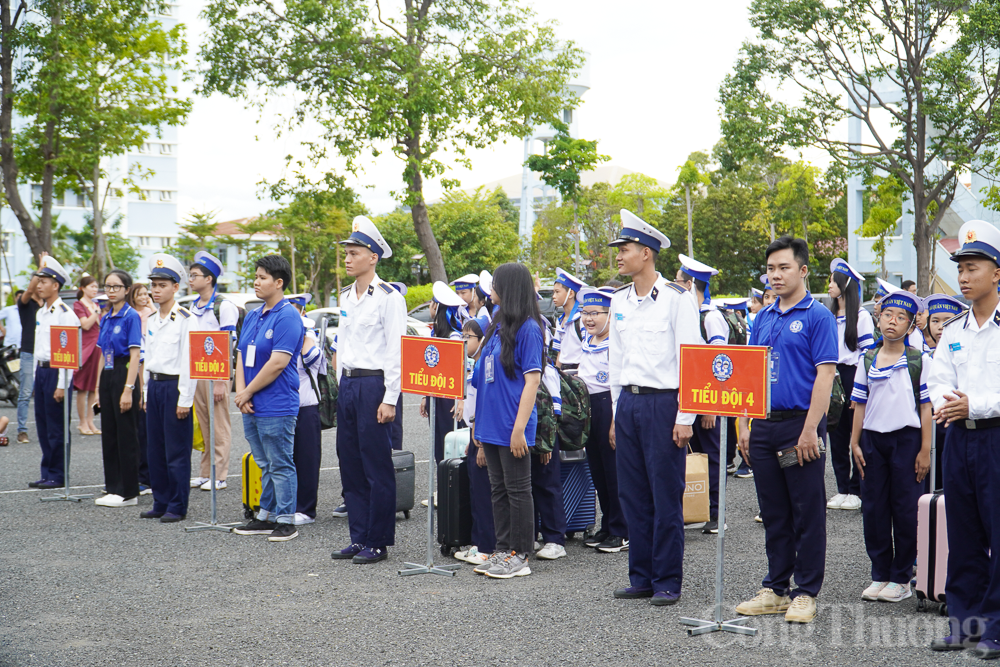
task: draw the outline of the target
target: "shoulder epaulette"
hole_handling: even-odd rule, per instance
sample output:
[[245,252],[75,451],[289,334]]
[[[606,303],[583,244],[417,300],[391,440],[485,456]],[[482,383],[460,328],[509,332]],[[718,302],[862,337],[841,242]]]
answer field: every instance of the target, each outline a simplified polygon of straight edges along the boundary
[[666,286],[672,289],[679,294],[683,294],[689,291],[675,282],[666,282]]
[[381,290],[387,294],[391,294],[394,290],[394,288],[386,283],[383,282],[378,284]]
[[67,312],[70,310],[69,309],[65,303],[61,303],[60,306],[62,312]]
[[185,308],[183,307],[178,307],[178,311],[183,317],[188,318],[191,316],[191,312]]
[[341,289],[341,293],[347,293],[353,286],[353,282],[351,285],[345,286],[345,287]]
[[943,323],[942,327],[945,327],[968,315],[969,311],[965,311],[965,312],[958,314],[947,320]]
[[619,287],[614,290],[614,293],[617,293],[621,291],[626,290],[632,287],[632,283],[628,283]]

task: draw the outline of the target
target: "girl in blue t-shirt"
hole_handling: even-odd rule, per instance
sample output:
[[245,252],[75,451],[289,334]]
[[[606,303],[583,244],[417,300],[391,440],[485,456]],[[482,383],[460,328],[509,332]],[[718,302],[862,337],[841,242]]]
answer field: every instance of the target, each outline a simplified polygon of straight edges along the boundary
[[545,361],[543,327],[531,274],[523,264],[509,263],[498,267],[493,277],[492,299],[499,307],[485,336],[481,356],[474,373],[473,384],[476,390],[476,417],[474,437],[482,443],[491,482],[496,540],[496,551],[476,572],[500,579],[529,575],[528,558],[534,543],[534,509],[531,490],[531,462],[528,449],[534,446],[536,422],[535,399]]

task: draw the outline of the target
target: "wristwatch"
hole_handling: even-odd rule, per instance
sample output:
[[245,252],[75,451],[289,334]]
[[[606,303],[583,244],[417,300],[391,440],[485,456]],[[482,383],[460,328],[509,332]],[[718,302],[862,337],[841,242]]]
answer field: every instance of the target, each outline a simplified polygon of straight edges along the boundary
[[133,389],[135,385],[133,384],[124,384],[125,388],[132,389]]

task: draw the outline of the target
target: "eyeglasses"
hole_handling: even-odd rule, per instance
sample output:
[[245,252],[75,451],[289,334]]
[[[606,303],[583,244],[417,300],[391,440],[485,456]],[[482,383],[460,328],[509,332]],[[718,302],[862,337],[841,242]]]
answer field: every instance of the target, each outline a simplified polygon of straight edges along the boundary
[[601,315],[607,315],[607,313],[603,311],[580,311],[581,318],[586,318],[591,319],[596,318]]
[[473,339],[473,338],[478,339],[482,337],[474,334],[462,334],[461,338],[462,338],[463,341],[467,341]]
[[104,284],[103,288],[105,292],[116,292],[120,291],[124,289],[124,285],[118,284],[120,285],[114,285]]
[[206,276],[207,275],[197,272],[190,272],[189,274],[189,278],[205,278]]

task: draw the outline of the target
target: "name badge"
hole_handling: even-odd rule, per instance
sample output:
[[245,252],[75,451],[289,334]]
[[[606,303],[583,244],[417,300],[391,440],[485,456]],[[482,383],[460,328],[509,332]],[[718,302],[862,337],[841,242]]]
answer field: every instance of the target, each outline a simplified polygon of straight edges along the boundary
[[113,349],[109,349],[104,352],[104,369],[109,370],[114,368],[114,354]]
[[244,361],[244,366],[248,368],[253,368],[255,363],[256,345],[250,344],[247,348],[246,358]]
[[773,348],[770,355],[770,383],[778,383],[780,355],[778,351]]
[[495,378],[494,371],[494,356],[491,354],[485,358],[484,365],[485,379],[487,383],[493,383]]
[[950,351],[954,352],[959,351],[962,349],[961,343],[957,342],[955,343],[951,343],[949,346]]

